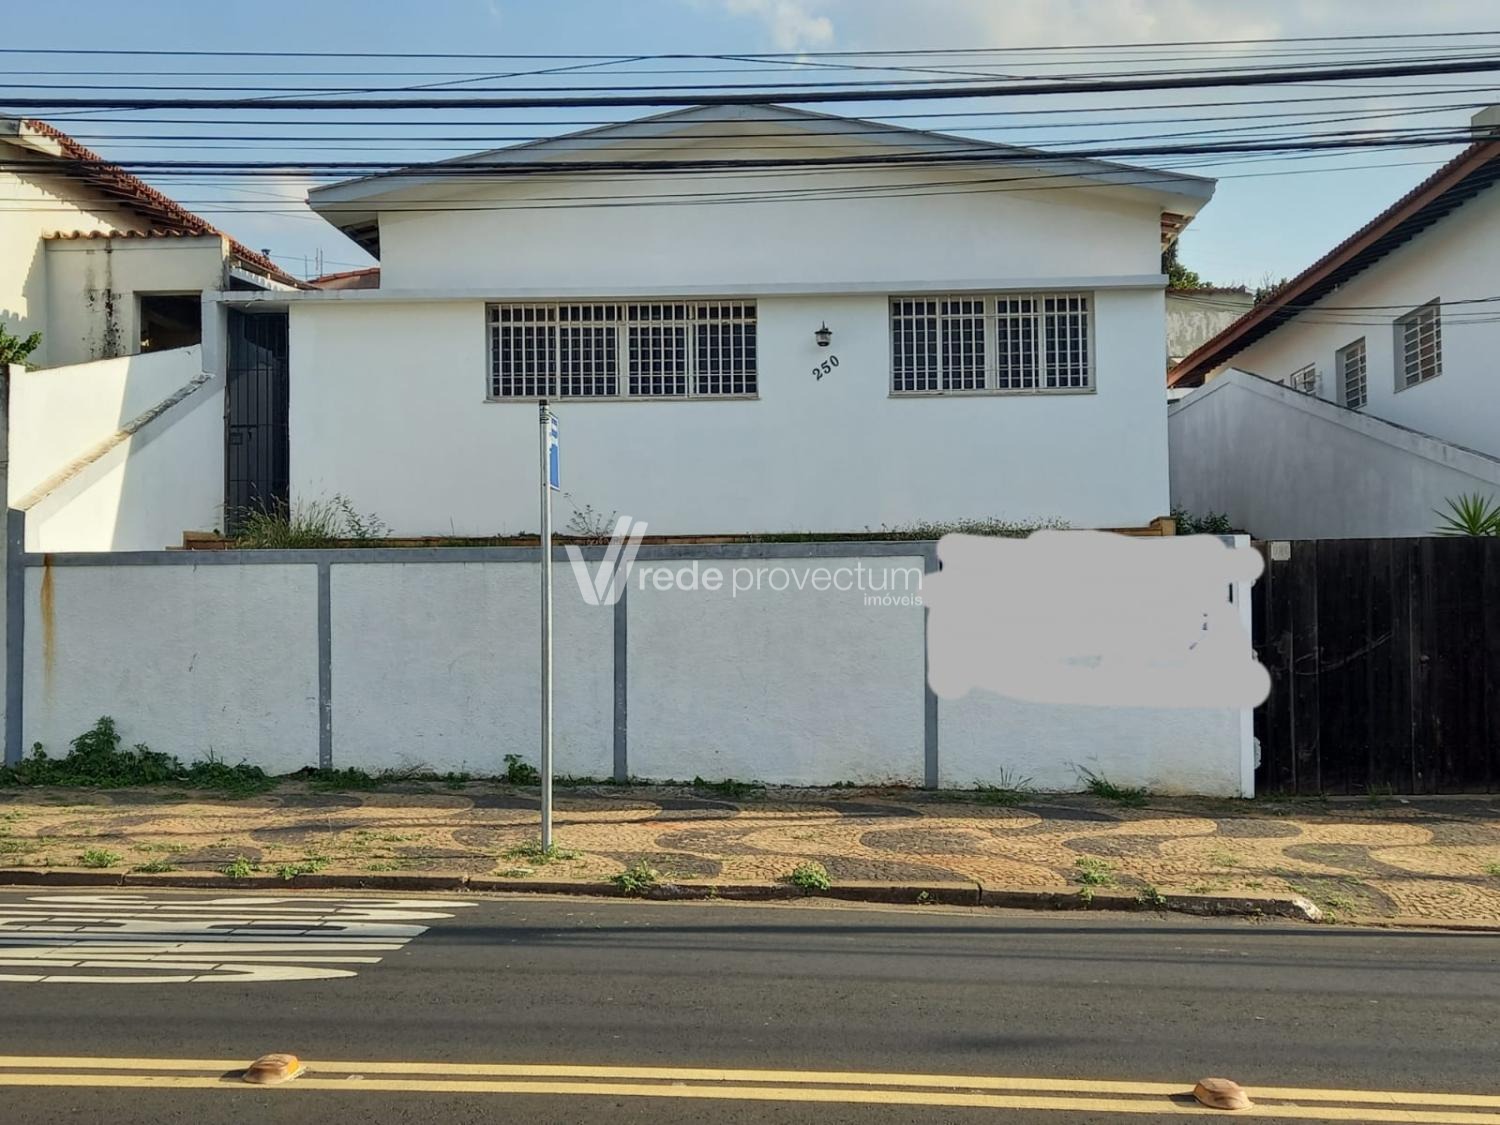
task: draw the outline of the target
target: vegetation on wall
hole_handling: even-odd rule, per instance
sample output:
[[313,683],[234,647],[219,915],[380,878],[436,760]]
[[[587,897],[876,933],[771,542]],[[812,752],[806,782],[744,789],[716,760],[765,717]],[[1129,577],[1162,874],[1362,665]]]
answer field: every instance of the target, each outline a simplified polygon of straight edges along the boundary
[[1189,291],[1212,287],[1208,283],[1203,281],[1199,274],[1182,264],[1179,259],[1178,243],[1174,240],[1161,254],[1161,272],[1167,275],[1169,279],[1168,289],[1176,291]]
[[1234,529],[1229,517],[1223,513],[1210,512],[1202,516],[1195,515],[1180,506],[1174,506],[1170,514],[1176,524],[1176,534],[1181,535],[1206,534],[1223,535],[1233,533]]
[[8,364],[22,364],[40,345],[43,335],[39,332],[34,332],[23,338],[13,335],[4,325],[0,323],[0,366]]
[[1455,498],[1446,498],[1447,512],[1435,508],[1433,512],[1441,518],[1435,532],[1439,536],[1468,536],[1481,537],[1500,536],[1500,502],[1492,496],[1486,497],[1477,492],[1470,494],[1461,494]]

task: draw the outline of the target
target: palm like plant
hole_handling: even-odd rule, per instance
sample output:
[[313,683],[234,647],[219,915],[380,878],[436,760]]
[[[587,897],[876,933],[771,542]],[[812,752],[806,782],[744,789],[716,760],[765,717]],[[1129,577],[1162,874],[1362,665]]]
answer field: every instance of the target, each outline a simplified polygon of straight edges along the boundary
[[1476,492],[1446,499],[1447,512],[1435,509],[1434,513],[1442,518],[1435,532],[1442,536],[1500,536],[1500,502]]

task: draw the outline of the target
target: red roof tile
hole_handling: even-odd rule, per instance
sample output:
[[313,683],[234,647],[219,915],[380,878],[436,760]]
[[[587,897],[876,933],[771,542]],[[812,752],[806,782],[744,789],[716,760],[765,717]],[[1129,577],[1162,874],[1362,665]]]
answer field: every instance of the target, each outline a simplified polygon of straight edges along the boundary
[[305,287],[303,283],[278,267],[267,257],[250,249],[130,173],[107,161],[66,134],[43,121],[28,119],[21,124],[26,128],[55,141],[69,160],[78,162],[80,166],[70,173],[104,194],[119,200],[140,213],[153,223],[152,234],[211,235],[226,238],[233,255],[250,268],[282,284]]

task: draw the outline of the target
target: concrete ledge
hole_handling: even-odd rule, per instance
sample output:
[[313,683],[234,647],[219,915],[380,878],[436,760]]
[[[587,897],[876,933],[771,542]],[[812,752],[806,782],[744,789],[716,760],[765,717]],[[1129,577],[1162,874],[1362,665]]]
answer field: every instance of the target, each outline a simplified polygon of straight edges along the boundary
[[[910,883],[859,881],[839,883],[824,891],[806,891],[786,883],[663,881],[637,897],[652,900],[784,901],[820,899],[898,904],[964,906],[1035,910],[1123,911],[1166,910],[1204,916],[1278,917],[1317,922],[1323,917],[1321,911],[1306,898],[1168,893],[1155,900],[1120,890],[1098,891],[1087,897],[1080,890],[1043,890],[988,887],[969,881]],[[382,890],[406,892],[457,892],[547,894],[618,898],[629,897],[611,881],[543,880],[494,876],[471,876],[456,872],[324,873],[298,875],[289,880],[265,871],[239,879],[212,872],[135,873],[66,868],[0,869],[0,886],[150,887],[188,889],[330,890]],[[1442,924],[1405,919],[1387,924],[1432,926]]]

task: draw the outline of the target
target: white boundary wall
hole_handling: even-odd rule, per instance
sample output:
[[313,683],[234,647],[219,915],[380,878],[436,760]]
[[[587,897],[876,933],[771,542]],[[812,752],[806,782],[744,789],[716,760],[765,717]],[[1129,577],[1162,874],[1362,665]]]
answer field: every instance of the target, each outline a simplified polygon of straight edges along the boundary
[[[538,552],[520,548],[388,549],[317,551],[15,555],[8,571],[6,752],[11,761],[37,741],[56,754],[103,714],[114,717],[124,738],[190,759],[210,753],[284,773],[312,765],[502,773],[506,753],[536,761],[538,714]],[[925,609],[912,597],[869,605],[869,589],[761,585],[753,591],[657,589],[642,570],[712,565],[751,584],[758,574],[846,568],[916,575],[936,569],[935,543],[842,543],[644,548],[620,604],[590,607],[578,594],[562,551],[557,551],[556,648],[557,770],[561,774],[644,779],[734,778],[784,784],[899,783],[960,787],[1026,776],[1040,789],[1080,789],[1080,769],[1161,792],[1248,795],[1254,785],[1249,711],[1040,706],[980,693],[941,703],[926,687]],[[23,532],[20,514],[11,513],[11,542]]]

